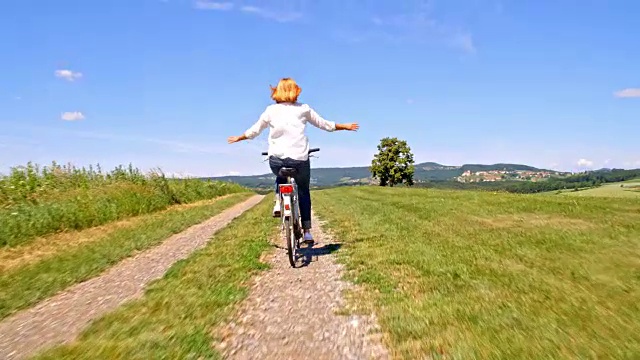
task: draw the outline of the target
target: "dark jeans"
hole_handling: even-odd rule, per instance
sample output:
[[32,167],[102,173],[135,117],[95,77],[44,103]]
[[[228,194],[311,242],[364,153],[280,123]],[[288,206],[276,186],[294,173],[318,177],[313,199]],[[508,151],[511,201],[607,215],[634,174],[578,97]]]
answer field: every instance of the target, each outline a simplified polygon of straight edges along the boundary
[[310,182],[310,161],[293,160],[289,158],[281,159],[270,155],[269,160],[269,164],[272,171],[276,176],[276,194],[280,193],[278,184],[282,184],[286,183],[287,179],[278,176],[278,172],[282,167],[293,168],[297,169],[297,174],[294,178],[297,185],[299,200],[299,205],[300,209],[303,229],[311,229],[311,213]]

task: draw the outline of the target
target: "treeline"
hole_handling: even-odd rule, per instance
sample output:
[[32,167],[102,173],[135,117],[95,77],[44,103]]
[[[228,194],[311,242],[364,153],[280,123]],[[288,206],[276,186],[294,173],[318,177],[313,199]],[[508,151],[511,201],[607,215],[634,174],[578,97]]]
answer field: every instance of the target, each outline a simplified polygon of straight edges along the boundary
[[528,181],[507,181],[485,182],[463,183],[456,181],[449,180],[445,181],[433,181],[418,183],[415,185],[421,187],[447,189],[470,190],[502,191],[521,194],[546,192],[551,191],[573,189],[580,189],[597,187],[605,183],[619,182],[633,179],[640,178],[640,169],[631,170],[617,169],[611,169],[577,174],[562,178],[553,178],[546,180],[536,182]]
[[475,182],[465,183],[453,180],[432,180],[434,181],[420,182],[415,184],[415,186],[420,187],[439,189],[468,190],[476,190],[499,191],[505,191],[510,186],[515,185],[520,181],[508,181],[486,182]]

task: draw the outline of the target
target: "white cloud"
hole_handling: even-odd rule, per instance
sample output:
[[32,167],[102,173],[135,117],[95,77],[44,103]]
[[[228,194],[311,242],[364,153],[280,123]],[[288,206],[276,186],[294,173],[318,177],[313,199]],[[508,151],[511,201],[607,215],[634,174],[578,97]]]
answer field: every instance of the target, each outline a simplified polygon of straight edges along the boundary
[[472,36],[469,34],[462,33],[458,33],[454,35],[450,41],[452,46],[460,49],[467,53],[474,54],[476,51]]
[[[217,177],[237,176],[241,176],[243,174],[239,171],[230,171],[224,170],[222,171],[215,172],[210,176]],[[263,174],[269,172],[268,167],[265,171],[265,168],[261,168],[258,172],[257,174]],[[257,173],[253,173],[254,176]]]
[[246,5],[248,6],[243,6],[239,9],[243,12],[252,13],[260,13],[262,10],[258,7],[254,6],[250,6]]
[[244,5],[237,8],[235,2],[221,2],[209,0],[196,0],[194,4],[194,8],[201,10],[210,10],[227,11],[235,9],[243,13],[279,22],[289,22],[297,20],[303,16],[301,11],[302,3],[297,4],[299,9],[295,10],[290,6],[282,6],[282,3],[277,6],[266,6]]
[[302,17],[302,13],[295,11],[277,11],[259,7],[255,6],[244,6],[240,8],[241,13],[242,12],[259,16],[266,19],[274,20],[278,22],[289,22],[297,20]]
[[218,2],[207,0],[196,0],[194,6],[196,9],[205,10],[214,10],[225,11],[233,9],[234,5],[233,3],[229,2]]
[[414,102],[414,99],[410,98],[406,100],[406,103],[410,105],[413,104],[414,104],[415,100]]
[[163,172],[165,176],[165,177],[170,178],[184,179],[193,178],[197,178],[198,176],[192,173],[186,172]]
[[371,20],[373,24],[378,25],[376,26],[381,26],[385,24],[384,19],[383,21],[380,17],[374,16]]
[[76,111],[74,112],[65,112],[61,114],[61,119],[67,121],[76,121],[85,119],[85,117],[82,112]]
[[434,28],[436,25],[436,21],[428,16],[425,12],[421,11],[403,14],[392,15],[383,17],[379,16],[375,16],[370,20],[374,25],[381,26],[391,26],[399,28],[414,29],[420,28],[425,29]]
[[615,97],[622,98],[640,98],[640,88],[628,88],[615,92],[614,95]]
[[580,159],[579,161],[578,159],[577,165],[580,167],[586,167],[584,168],[592,167],[594,163],[593,161],[585,159]]
[[84,75],[83,74],[79,72],[75,72],[71,70],[63,69],[55,71],[55,75],[56,77],[64,79],[68,81],[74,81],[80,78]]
[[383,15],[368,16],[370,26],[358,29],[353,27],[352,22],[347,25],[352,31],[334,31],[341,39],[353,42],[360,42],[366,40],[378,42],[382,41],[394,43],[410,42],[415,43],[440,43],[446,46],[471,54],[477,51],[472,34],[468,31],[451,25],[438,18],[431,3],[419,2],[412,11],[407,11],[406,6],[402,6],[402,12],[394,13],[390,11]]

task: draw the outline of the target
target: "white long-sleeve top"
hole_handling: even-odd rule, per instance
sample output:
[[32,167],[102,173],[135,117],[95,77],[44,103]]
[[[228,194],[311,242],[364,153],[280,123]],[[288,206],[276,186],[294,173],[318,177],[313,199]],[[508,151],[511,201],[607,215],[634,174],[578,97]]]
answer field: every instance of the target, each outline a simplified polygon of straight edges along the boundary
[[276,103],[268,106],[262,114],[257,122],[243,133],[247,138],[252,139],[259,135],[265,128],[270,127],[268,142],[269,143],[268,152],[269,156],[275,156],[279,158],[288,158],[305,161],[308,159],[309,142],[305,132],[307,122],[323,130],[331,132],[336,130],[335,122],[329,121],[324,119],[307,104],[293,103]]

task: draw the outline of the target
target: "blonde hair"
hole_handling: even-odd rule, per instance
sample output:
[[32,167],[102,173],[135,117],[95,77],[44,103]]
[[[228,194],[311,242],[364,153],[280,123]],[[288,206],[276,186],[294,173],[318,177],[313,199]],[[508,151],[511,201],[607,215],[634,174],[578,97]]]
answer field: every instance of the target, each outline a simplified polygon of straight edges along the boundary
[[290,102],[294,103],[297,102],[298,97],[301,91],[302,90],[292,78],[282,78],[276,87],[270,86],[272,92],[271,97],[276,103]]

